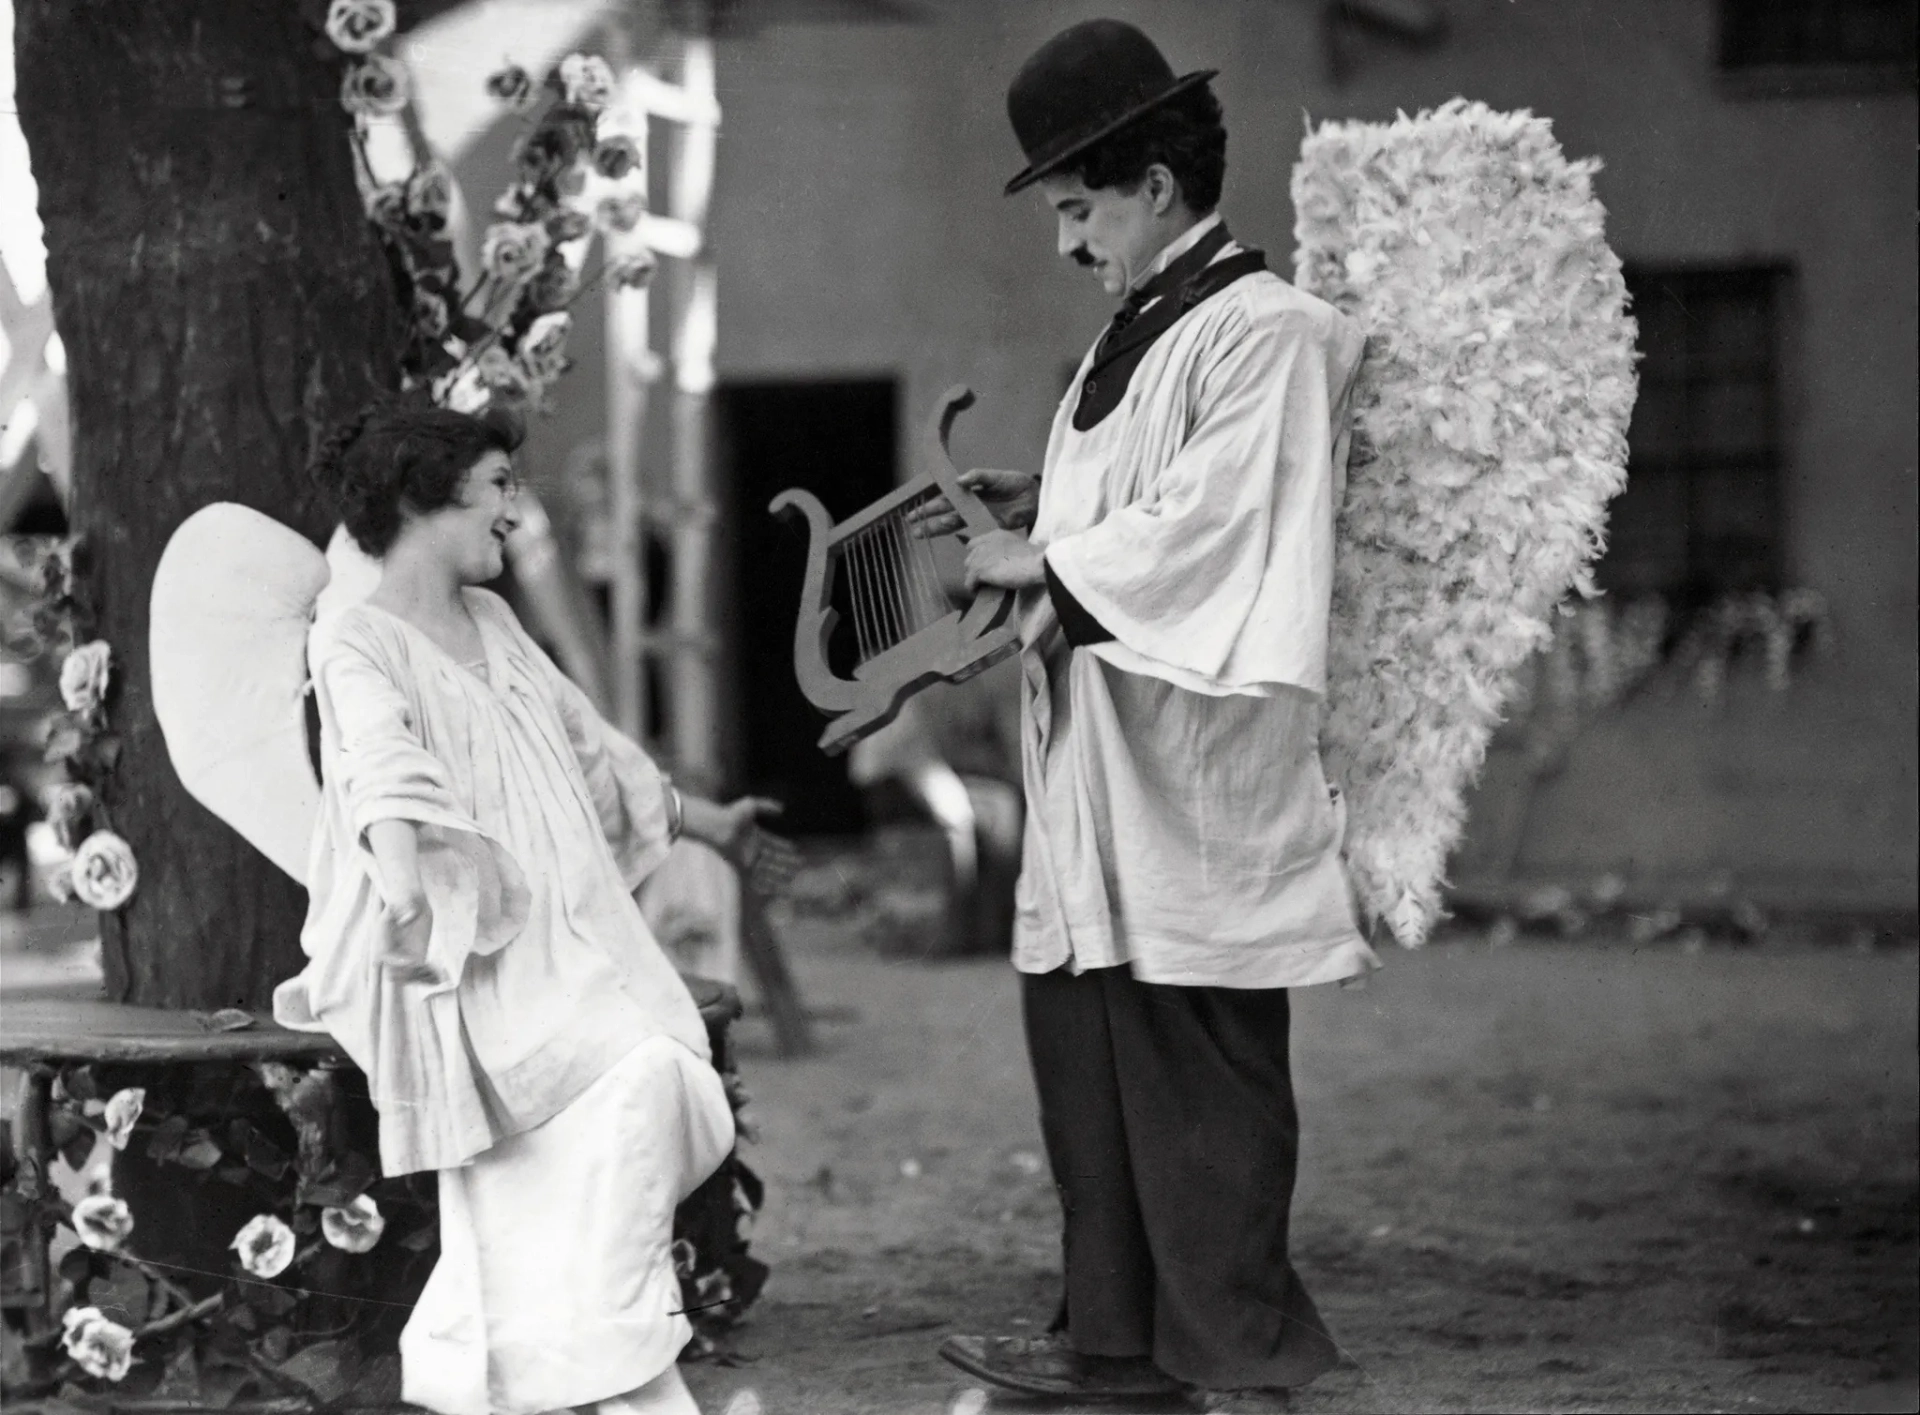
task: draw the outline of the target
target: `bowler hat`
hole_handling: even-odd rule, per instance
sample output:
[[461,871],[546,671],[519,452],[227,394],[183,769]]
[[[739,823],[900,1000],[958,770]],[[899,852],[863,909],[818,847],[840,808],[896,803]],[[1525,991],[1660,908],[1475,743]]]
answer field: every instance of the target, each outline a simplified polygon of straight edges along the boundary
[[1201,70],[1176,78],[1165,58],[1142,31],[1118,20],[1096,19],[1073,26],[1052,38],[1026,61],[1008,89],[1007,106],[1011,123],[1029,163],[1004,189],[1010,195],[1036,182],[1080,152],[1177,95],[1207,82],[1218,70]]

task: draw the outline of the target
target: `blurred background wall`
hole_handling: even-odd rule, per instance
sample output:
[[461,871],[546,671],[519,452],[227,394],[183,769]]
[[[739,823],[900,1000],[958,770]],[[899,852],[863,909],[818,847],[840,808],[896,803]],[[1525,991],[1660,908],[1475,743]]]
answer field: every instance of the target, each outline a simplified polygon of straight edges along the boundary
[[[1605,159],[1598,185],[1636,300],[1645,357],[1630,489],[1616,506],[1614,544],[1600,572],[1615,612],[1658,598],[1658,664],[1632,692],[1580,710],[1545,749],[1520,721],[1495,744],[1454,873],[1463,885],[1614,875],[1654,891],[1726,893],[1912,908],[1916,869],[1916,330],[1914,4],[1901,0],[1113,0],[901,0],[905,23],[753,23],[745,0],[717,8],[721,139],[709,234],[721,281],[712,446],[719,504],[717,581],[728,785],[786,794],[805,832],[857,830],[863,811],[842,764],[812,750],[819,726],[791,683],[790,640],[802,545],[763,512],[774,491],[807,484],[844,516],[913,468],[919,425],[947,385],[967,381],[981,398],[955,435],[961,464],[1038,468],[1050,417],[1073,364],[1104,323],[1109,303],[1093,282],[1055,256],[1052,224],[1038,197],[999,195],[1021,158],[1003,117],[1004,87],[1026,54],[1064,25],[1104,13],[1150,32],[1178,70],[1216,66],[1231,138],[1224,210],[1237,236],[1291,269],[1289,174],[1306,121],[1386,117],[1460,96],[1549,115],[1567,152]],[[564,547],[591,572],[605,403],[600,304],[579,304],[574,373],[528,454]],[[1760,640],[1725,627],[1727,596],[1758,591],[1777,607],[1792,590],[1814,591],[1786,686],[1767,683]],[[1001,673],[970,690],[929,694],[927,715],[965,750],[1011,687]],[[488,131],[455,169],[478,215],[508,178],[512,123]],[[1709,684],[1685,655],[1715,623],[1725,673]],[[651,500],[667,505],[654,418]]]

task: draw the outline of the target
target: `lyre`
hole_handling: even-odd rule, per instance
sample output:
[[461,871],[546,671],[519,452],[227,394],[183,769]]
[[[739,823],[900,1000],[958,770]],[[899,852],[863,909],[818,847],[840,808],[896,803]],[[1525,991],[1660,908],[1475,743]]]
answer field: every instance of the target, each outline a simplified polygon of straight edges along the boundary
[[[961,485],[946,445],[955,417],[975,401],[970,389],[960,385],[948,390],[928,425],[922,445],[922,469],[916,477],[837,525],[818,499],[805,490],[785,490],[769,506],[773,514],[804,517],[809,529],[809,551],[794,641],[795,673],[805,698],[832,719],[820,741],[821,749],[835,755],[890,722],[908,697],[937,681],[963,681],[1013,653],[1020,643],[1012,591],[984,587],[964,609],[953,606],[942,586],[930,544],[907,522],[910,512],[944,494],[971,534],[983,534],[999,528],[991,512]],[[828,644],[841,615],[831,604],[837,579],[843,574],[859,661],[850,679],[835,674],[828,665]]]

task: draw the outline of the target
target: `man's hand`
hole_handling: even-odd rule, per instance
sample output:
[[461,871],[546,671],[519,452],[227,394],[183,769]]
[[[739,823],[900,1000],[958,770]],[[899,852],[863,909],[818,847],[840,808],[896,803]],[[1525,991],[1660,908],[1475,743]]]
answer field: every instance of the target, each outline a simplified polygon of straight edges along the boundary
[[982,585],[1017,590],[1044,583],[1043,552],[1023,535],[1010,530],[998,530],[970,541],[965,562],[965,579],[968,590],[978,590]]
[[780,815],[784,806],[772,799],[748,797],[723,805],[697,797],[683,797],[684,833],[716,849],[738,870],[747,886],[765,898],[783,893],[797,871],[800,863],[797,848],[788,840],[762,829],[760,820]]
[[[1033,525],[1037,509],[1039,479],[1031,473],[1021,471],[973,469],[959,475],[960,484],[980,499],[1002,528],[1024,531]],[[922,538],[931,538],[963,531],[966,525],[944,495],[935,497],[909,513],[908,521]]]

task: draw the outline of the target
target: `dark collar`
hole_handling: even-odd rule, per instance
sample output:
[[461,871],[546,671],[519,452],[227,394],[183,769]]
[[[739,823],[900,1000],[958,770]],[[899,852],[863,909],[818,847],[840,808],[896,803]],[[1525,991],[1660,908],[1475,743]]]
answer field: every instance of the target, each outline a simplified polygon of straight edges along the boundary
[[1231,239],[1223,222],[1131,295],[1102,338],[1083,380],[1071,424],[1077,431],[1087,431],[1106,418],[1122,401],[1134,371],[1154,342],[1168,331],[1189,310],[1242,277],[1266,269],[1264,253],[1250,248],[1220,260],[1214,259]]
[[1160,271],[1127,295],[1120,311],[1116,313],[1115,321],[1121,328],[1131,323],[1152,302],[1178,289],[1207,266],[1231,240],[1225,222],[1220,222]]

